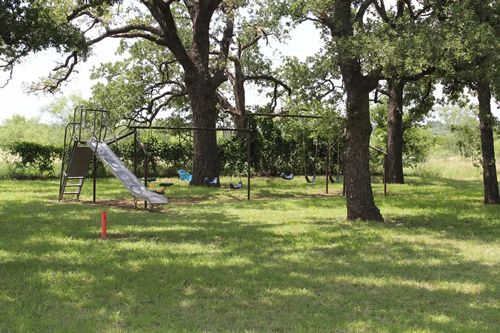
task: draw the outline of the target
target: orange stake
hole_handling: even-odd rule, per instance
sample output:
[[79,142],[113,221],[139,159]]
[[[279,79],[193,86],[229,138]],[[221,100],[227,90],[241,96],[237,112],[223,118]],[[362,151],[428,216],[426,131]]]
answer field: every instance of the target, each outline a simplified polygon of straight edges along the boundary
[[107,218],[106,211],[104,211],[102,212],[101,221],[101,229],[102,239],[105,240],[106,240],[107,232]]

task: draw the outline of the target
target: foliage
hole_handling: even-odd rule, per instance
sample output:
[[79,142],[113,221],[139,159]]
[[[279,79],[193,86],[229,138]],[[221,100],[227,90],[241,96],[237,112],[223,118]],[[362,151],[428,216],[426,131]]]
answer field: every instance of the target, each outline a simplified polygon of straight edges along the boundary
[[49,124],[41,123],[39,119],[34,118],[28,119],[20,115],[15,115],[10,118],[5,120],[0,126],[0,147],[8,146],[17,141],[34,142],[39,144],[60,146],[62,143],[64,135],[64,128],[58,124]]
[[[308,173],[324,173],[327,150],[329,146],[332,160],[331,172],[340,168],[337,166],[338,154],[337,148],[343,149],[342,132],[336,132],[334,137],[331,133],[329,137],[332,141],[324,140],[321,130],[314,126],[304,128],[298,125],[305,123],[264,118],[256,118],[252,127],[251,148],[251,167],[252,173],[259,175],[277,176],[282,172],[300,174],[304,173],[304,165]],[[174,131],[163,133],[159,131],[143,133],[140,138],[148,153],[148,166],[150,175],[175,177],[179,168],[190,170],[192,165],[191,161],[193,152],[192,138],[184,132],[174,133]],[[235,176],[246,174],[247,148],[247,137],[223,132],[218,136],[218,147],[221,171],[221,175],[231,175]],[[131,169],[133,167],[135,153],[139,164],[139,174],[143,174],[145,155],[140,148],[134,148],[133,141],[129,140],[112,147]],[[339,148],[336,143],[337,138],[341,141]]]
[[499,21],[499,13],[500,4],[495,0],[476,1],[472,0],[456,1],[451,3],[449,11],[454,15],[450,15],[447,25],[450,37],[446,44],[449,51],[448,57],[449,65],[440,73],[445,84],[445,93],[453,100],[458,100],[464,96],[464,87],[475,89],[479,81],[489,82],[494,95],[499,93],[500,85],[500,74],[498,33],[500,28]]
[[460,152],[463,157],[471,159],[473,163],[476,167],[481,167],[481,144],[480,139],[478,133],[477,126],[471,126],[464,124],[459,125],[450,125],[450,129],[454,136],[456,144]]
[[106,63],[94,69],[91,78],[100,80],[92,88],[92,103],[103,107],[111,112],[111,124],[117,124],[123,120],[134,119],[138,122],[142,122],[148,119],[154,119],[157,113],[168,108],[179,110],[188,106],[190,102],[185,98],[184,85],[182,81],[182,71],[170,52],[166,48],[144,40],[139,40],[132,43],[123,41],[116,53],[125,59],[111,63]]
[[30,174],[36,177],[50,177],[55,175],[54,164],[54,160],[61,155],[62,151],[61,148],[49,145],[44,145],[31,142],[16,142],[7,147],[10,154],[17,156],[21,159],[14,162],[14,168],[11,172],[11,177],[15,178],[24,177]]
[[473,106],[469,104],[464,107],[457,106],[453,107],[444,107],[439,109],[438,113],[448,127],[453,136],[454,143],[463,157],[471,160],[476,167],[481,167],[481,146],[479,124],[477,117],[477,107]]
[[[431,148],[436,142],[429,129],[421,123],[415,122],[415,114],[404,114],[403,121],[403,167],[415,167],[428,159]],[[380,103],[375,105],[371,111],[374,124],[374,130],[372,134],[372,145],[378,147],[385,147],[387,140],[387,99],[383,99]],[[371,165],[377,166],[383,165],[383,155],[373,153],[371,156]]]
[[9,72],[10,78],[14,65],[28,55],[45,49],[54,48],[61,52],[73,52],[84,57],[88,54],[88,49],[85,43],[85,38],[81,32],[67,22],[67,12],[70,3],[65,0],[48,1],[36,0],[0,0],[0,70]]
[[47,105],[42,109],[42,113],[50,115],[52,119],[54,119],[55,123],[61,125],[65,126],[69,122],[73,121],[74,111],[75,107],[80,106],[85,104],[87,102],[80,96],[75,94],[71,94],[67,96],[62,96],[56,99],[52,102]]

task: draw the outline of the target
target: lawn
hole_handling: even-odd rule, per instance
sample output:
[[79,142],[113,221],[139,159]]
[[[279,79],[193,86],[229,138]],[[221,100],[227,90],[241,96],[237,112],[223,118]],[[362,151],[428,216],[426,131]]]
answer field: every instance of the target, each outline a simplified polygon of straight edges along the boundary
[[[277,179],[254,179],[254,201],[245,201],[246,192],[223,189],[194,189],[178,184],[166,190],[172,203],[156,212],[135,211],[126,191],[113,179],[99,180],[97,205],[89,204],[91,184],[87,183],[82,202],[57,202],[58,181],[0,181],[0,332],[366,332],[498,332],[500,325],[500,207],[483,207],[481,181],[478,176],[462,177],[461,173],[446,174],[420,171],[407,178],[407,185],[389,185],[389,196],[384,198],[379,178],[373,181],[376,200],[386,219],[386,223],[345,222],[345,204],[338,185],[333,185],[333,195],[323,196],[324,184],[308,185],[300,177],[290,182]],[[108,212],[109,236],[107,241],[100,241],[100,214],[103,209]]]

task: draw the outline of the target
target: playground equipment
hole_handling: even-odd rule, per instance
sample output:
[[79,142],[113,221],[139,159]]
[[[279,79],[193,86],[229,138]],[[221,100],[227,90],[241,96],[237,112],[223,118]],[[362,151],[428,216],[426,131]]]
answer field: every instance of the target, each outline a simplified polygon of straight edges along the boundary
[[[134,140],[137,144],[138,134],[141,130],[146,130],[151,131],[156,130],[166,132],[170,131],[181,132],[206,131],[225,132],[240,132],[246,134],[247,144],[247,162],[246,167],[248,191],[247,192],[247,197],[250,201],[250,165],[249,161],[250,157],[250,135],[251,137],[250,129],[239,129],[224,127],[217,128],[197,127],[186,127],[164,126],[128,126],[134,136]],[[179,169],[178,172],[180,180],[191,182],[193,176],[189,172],[183,169]],[[219,186],[219,177],[214,178],[204,177],[203,182],[208,186]],[[236,184],[232,183],[229,185],[230,189],[240,189],[244,186],[240,176],[240,182]],[[138,160],[134,158],[134,169],[137,169]],[[148,177],[146,166],[144,178]]]
[[114,138],[109,141],[105,141],[108,130],[107,122],[108,110],[86,108],[81,106],[74,109],[73,121],[68,124],[65,129],[64,145],[62,159],[59,194],[59,201],[63,200],[66,195],[75,195],[79,199],[89,167],[93,163],[93,202],[96,202],[96,163],[98,157],[106,165],[132,195],[136,207],[139,200],[149,203],[151,209],[156,205],[169,203],[167,199],[163,196],[147,189],[147,176],[144,184],[128,169],[108,145],[134,133],[130,132],[120,138]]
[[206,177],[203,180],[204,183],[208,186],[217,186],[218,184],[218,177],[212,178],[214,179],[210,179]]
[[281,178],[287,180],[293,180],[294,178],[294,173],[287,174],[283,172],[281,172],[280,175]]
[[192,179],[192,175],[190,173],[183,169],[179,169],[178,172],[180,180],[190,182]]
[[[321,120],[324,118],[320,116],[282,113],[249,113],[247,116],[257,118],[255,117],[278,118],[294,118],[298,119],[311,120]],[[307,169],[307,153],[305,145],[306,142],[304,133],[302,134],[303,146],[303,150],[304,160],[303,164],[304,172],[304,176],[307,183],[312,184],[316,184],[316,169],[314,169],[314,173],[310,176]],[[295,176],[294,172],[289,173],[281,172],[279,175],[282,179],[287,180],[293,180]],[[318,145],[315,140],[315,147],[314,164],[317,164]],[[328,169],[327,171],[326,177],[328,181]],[[255,129],[250,129],[252,133]],[[328,184],[326,188],[328,194]]]

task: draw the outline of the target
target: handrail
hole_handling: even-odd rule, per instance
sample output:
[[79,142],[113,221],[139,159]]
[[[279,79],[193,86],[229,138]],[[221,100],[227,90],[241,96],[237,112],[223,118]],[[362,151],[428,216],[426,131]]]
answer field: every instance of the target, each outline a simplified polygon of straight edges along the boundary
[[272,118],[276,117],[285,118],[294,118],[313,119],[321,119],[325,118],[321,116],[309,115],[292,114],[286,113],[248,113],[247,116],[258,117],[268,117]]
[[[82,128],[84,127],[90,131],[90,136],[98,141],[104,141],[108,130],[107,123],[107,116],[110,112],[107,110],[100,108],[90,108],[80,105],[74,108],[73,118],[73,122],[80,124],[78,135],[78,140],[82,141]],[[89,112],[93,113],[93,117],[89,119]],[[102,132],[104,128],[104,136]]]
[[82,124],[78,122],[71,122],[67,124],[65,128],[65,132],[63,144],[63,149],[61,157],[61,165],[60,182],[59,199],[61,198],[62,186],[64,174],[65,163],[67,152],[67,146],[68,130],[71,126],[73,127],[72,132],[73,144],[79,140],[75,136],[76,126]]

